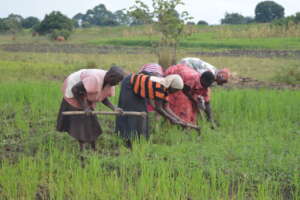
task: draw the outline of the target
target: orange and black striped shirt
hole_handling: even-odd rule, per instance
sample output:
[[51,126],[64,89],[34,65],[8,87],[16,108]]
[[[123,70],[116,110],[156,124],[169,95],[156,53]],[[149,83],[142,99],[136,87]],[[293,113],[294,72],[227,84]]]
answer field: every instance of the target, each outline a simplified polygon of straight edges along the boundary
[[132,74],[131,76],[130,83],[132,84],[133,88],[133,92],[137,95],[143,98],[168,101],[168,94],[167,90],[164,86],[157,82],[154,82],[150,80],[150,76],[142,74]]

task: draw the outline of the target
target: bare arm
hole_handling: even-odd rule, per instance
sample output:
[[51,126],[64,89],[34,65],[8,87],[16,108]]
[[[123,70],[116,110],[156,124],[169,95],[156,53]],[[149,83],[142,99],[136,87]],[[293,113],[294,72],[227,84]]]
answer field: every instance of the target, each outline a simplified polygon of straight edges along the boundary
[[86,99],[87,94],[83,84],[81,81],[79,82],[75,85],[72,88],[72,92],[74,96],[74,97],[78,102],[81,108],[82,108],[86,111],[90,111],[90,109],[88,105],[87,98]]
[[179,124],[178,119],[177,120],[176,116],[173,116],[171,115],[163,109],[163,102],[159,101],[155,103],[153,100],[148,100],[148,101],[150,104],[155,110],[156,111],[161,115],[171,121],[171,123],[178,124]]
[[190,90],[192,89],[188,86],[186,85],[184,85],[184,87],[182,91],[188,98],[192,103],[198,110],[200,112],[199,102],[196,101],[191,94]]
[[205,102],[205,108],[204,113],[205,111],[207,119],[212,125],[213,130],[215,127],[216,129],[216,125],[213,118],[212,114],[211,105],[210,107],[210,102]]
[[114,111],[120,112],[124,111],[122,109],[117,107],[118,106],[115,106],[110,102],[108,98],[105,98],[102,102],[103,104],[109,108]]

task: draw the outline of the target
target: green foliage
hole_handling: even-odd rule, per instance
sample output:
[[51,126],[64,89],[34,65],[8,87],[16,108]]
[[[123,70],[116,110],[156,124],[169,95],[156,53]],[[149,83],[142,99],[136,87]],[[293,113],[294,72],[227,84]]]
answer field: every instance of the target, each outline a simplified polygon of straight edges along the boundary
[[9,27],[8,24],[7,24],[5,19],[1,19],[0,17],[0,33],[6,32],[9,31]]
[[[0,149],[0,172],[1,198],[6,199],[129,199],[198,199],[200,194],[202,199],[296,199],[300,195],[299,186],[299,126],[298,122],[299,114],[298,110],[300,93],[296,91],[253,90],[214,90],[213,103],[216,115],[222,126],[215,130],[210,130],[206,122],[201,121],[203,134],[199,136],[193,131],[184,131],[178,128],[156,121],[158,125],[157,130],[152,133],[149,141],[142,140],[134,142],[133,152],[125,149],[120,139],[112,133],[110,125],[114,119],[99,116],[104,132],[97,140],[97,152],[86,151],[80,154],[77,142],[65,133],[59,133],[54,130],[57,114],[62,96],[60,89],[61,83],[51,82],[30,82],[7,82],[0,85],[1,120]],[[84,158],[85,166],[81,164],[80,158]],[[113,102],[117,103],[117,98],[113,98]]]
[[208,23],[207,22],[203,20],[199,20],[197,23],[197,25],[208,25]]
[[55,40],[60,36],[61,36],[66,40],[68,40],[71,34],[71,31],[65,29],[59,30],[58,29],[54,29],[50,35],[49,34],[50,38],[50,39]]
[[128,14],[131,18],[131,22],[130,25],[140,25],[149,24],[153,23],[153,13],[151,13],[149,8],[146,4],[139,0],[136,0],[135,3],[135,5],[129,8],[131,9],[128,10]]
[[23,28],[28,28],[26,29],[30,28],[34,28],[32,27],[39,25],[40,21],[38,18],[34,17],[30,16],[32,17],[28,17],[23,20],[22,23]]
[[272,25],[280,26],[284,26],[282,27],[289,28],[287,27],[292,26],[300,24],[300,12],[299,12],[294,15],[293,15],[283,18],[276,20],[275,19],[272,23]]
[[255,21],[258,22],[264,23],[266,22],[270,22],[276,19],[280,19],[280,18],[284,17],[284,8],[280,5],[276,3],[273,1],[264,1],[257,4],[255,10]]
[[9,32],[14,34],[22,30],[22,27],[23,17],[19,15],[11,14],[6,18],[0,19],[0,32]]
[[36,27],[36,31],[40,34],[43,35],[51,33],[55,30],[64,30],[73,31],[73,21],[66,16],[61,13],[57,11],[54,11],[48,15],[46,15],[44,19],[43,19],[38,27]]
[[300,65],[292,67],[287,67],[283,70],[279,71],[274,78],[275,81],[280,82],[291,84],[300,84]]
[[242,15],[238,13],[226,13],[224,18],[222,19],[221,20],[221,24],[248,24],[253,22],[254,20],[253,18],[249,17],[245,17]]
[[[143,22],[144,23],[150,23],[151,21],[155,28],[155,30],[161,34],[159,43],[155,46],[158,52],[157,53],[159,60],[159,64],[164,63],[163,67],[165,68],[173,64],[176,59],[177,46],[180,40],[185,35],[184,30],[185,24],[187,21],[192,19],[186,11],[180,13],[175,9],[179,6],[184,4],[182,0],[152,0],[152,11],[150,11],[150,8],[140,0],[136,0],[134,6],[129,10],[130,15]],[[166,52],[168,52],[172,55],[167,55]],[[165,62],[168,58],[169,62]]]
[[84,27],[84,28],[92,26],[109,26],[122,25],[129,24],[129,18],[123,10],[119,10],[114,13],[110,11],[106,8],[104,4],[100,4],[91,9],[87,10],[86,14],[79,13],[75,15],[72,19],[75,21],[76,27]]

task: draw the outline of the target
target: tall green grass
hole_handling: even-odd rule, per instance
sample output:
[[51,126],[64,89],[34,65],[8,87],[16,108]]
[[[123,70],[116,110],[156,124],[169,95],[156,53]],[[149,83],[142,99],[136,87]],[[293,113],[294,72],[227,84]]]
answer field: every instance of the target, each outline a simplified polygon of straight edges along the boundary
[[[271,50],[300,50],[300,39],[299,41],[300,29],[298,25],[291,26],[287,29],[280,27],[273,27],[268,24],[252,24],[250,25],[236,25],[226,26],[222,25],[216,26],[186,26],[185,35],[180,45],[185,48],[191,48],[195,50],[222,51],[230,49],[235,49],[240,50],[249,49],[254,50],[258,49]],[[121,26],[117,27],[106,27],[81,29],[77,29],[68,41],[63,42],[67,44],[80,44],[97,45],[130,46],[150,47],[159,41],[160,35],[152,26],[148,25],[149,26],[143,26],[125,27]],[[26,31],[17,35],[16,40],[12,40],[12,36],[8,35],[0,35],[0,44],[17,44],[21,43],[32,44],[54,44],[46,37],[31,37],[30,32]]]
[[[158,199],[299,199],[300,193],[299,188],[300,144],[299,119],[300,95],[299,91],[277,90],[228,90],[214,89],[212,103],[216,118],[222,126],[215,130],[211,130],[208,123],[200,121],[202,128],[202,136],[191,130],[182,130],[176,127],[164,124],[159,126],[148,141],[135,141],[133,151],[129,152],[122,144],[121,140],[112,133],[113,119],[100,116],[100,121],[104,128],[104,134],[98,139],[97,144],[98,151],[94,153],[90,151],[80,154],[77,142],[66,134],[55,132],[55,121],[61,99],[60,84],[53,82],[28,81],[18,82],[7,81],[0,84],[0,121],[1,125],[0,144],[0,199]],[[85,156],[85,168],[80,161],[80,156]],[[117,96],[111,99],[116,104]],[[105,109],[102,105],[97,109]]]

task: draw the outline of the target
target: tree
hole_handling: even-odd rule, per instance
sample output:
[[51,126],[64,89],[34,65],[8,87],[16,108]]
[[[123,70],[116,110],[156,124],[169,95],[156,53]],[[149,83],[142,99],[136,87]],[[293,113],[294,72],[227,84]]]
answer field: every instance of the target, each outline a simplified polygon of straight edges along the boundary
[[130,17],[130,25],[140,25],[149,24],[153,23],[153,13],[152,13],[147,5],[141,1],[136,1],[134,6],[133,6],[129,9],[128,14]]
[[123,11],[125,10],[119,10],[115,12],[114,11],[114,15],[116,22],[120,25],[129,25],[130,23],[130,17],[126,14],[127,13]]
[[272,1],[264,1],[259,3],[258,3],[255,9],[255,21],[258,22],[263,23],[270,22],[276,19],[279,19],[284,17],[284,8],[280,5]]
[[208,23],[207,22],[203,20],[199,20],[197,23],[197,25],[208,25]]
[[120,25],[119,21],[124,21],[125,19],[123,14],[122,11],[117,11],[115,14],[108,10],[107,9],[104,4],[99,4],[92,9],[86,10],[88,11],[84,14],[79,13],[77,14],[72,18],[75,23],[75,26],[89,27],[94,25],[95,26],[109,26]]
[[8,17],[3,19],[4,21],[4,22],[8,28],[8,30],[6,31],[13,33],[11,34],[16,34],[18,32],[22,30],[22,25],[23,17],[19,15],[14,14],[10,14]]
[[73,21],[58,11],[54,11],[47,15],[45,17],[40,24],[36,29],[36,30],[39,34],[43,35],[51,33],[55,30],[66,30],[70,32],[73,30]]
[[23,28],[31,28],[39,24],[40,22],[40,20],[38,18],[34,17],[30,16],[32,17],[28,17],[23,20],[22,23]]
[[225,17],[222,19],[221,20],[221,24],[247,24],[252,22],[254,20],[250,17],[244,17],[243,15],[236,13],[225,13]]
[[6,22],[5,19],[1,19],[0,17],[0,33],[1,33],[9,31],[9,27]]
[[195,25],[195,22],[191,21],[189,21],[185,24],[190,25]]
[[186,11],[179,13],[176,9],[177,7],[185,4],[180,0],[152,0],[152,13],[149,8],[149,7],[140,0],[136,0],[134,6],[129,9],[129,14],[139,20],[153,24],[156,30],[161,33],[161,37],[156,49],[158,50],[159,63],[165,68],[176,62],[177,47],[181,38],[185,35],[184,31],[185,24],[187,21],[192,19]]
[[300,24],[300,12],[299,12],[294,15],[288,16],[287,17],[278,19],[273,21],[271,25],[280,26],[281,26],[287,29],[288,28],[291,26],[297,25]]

